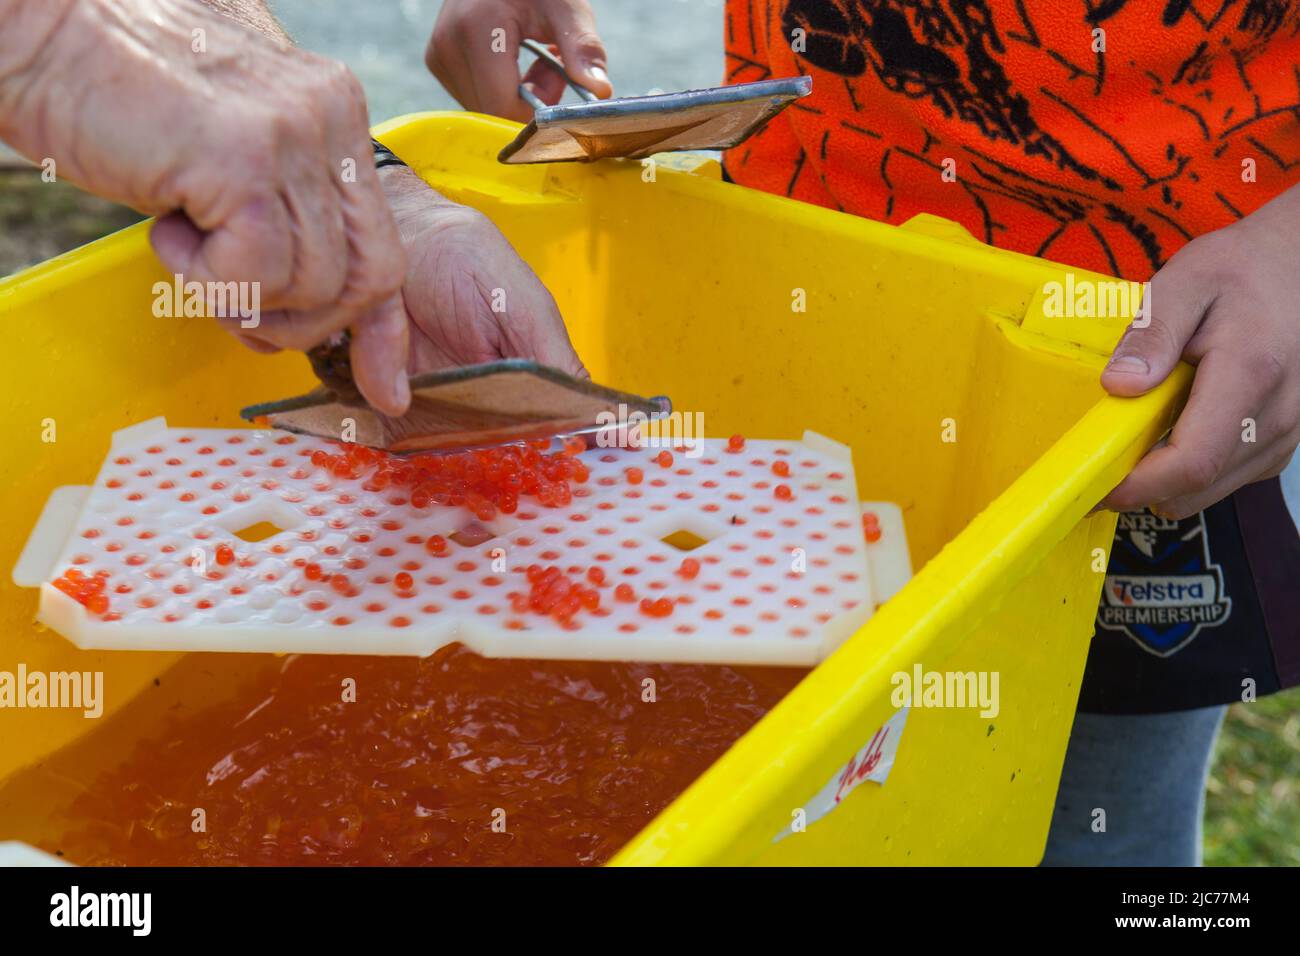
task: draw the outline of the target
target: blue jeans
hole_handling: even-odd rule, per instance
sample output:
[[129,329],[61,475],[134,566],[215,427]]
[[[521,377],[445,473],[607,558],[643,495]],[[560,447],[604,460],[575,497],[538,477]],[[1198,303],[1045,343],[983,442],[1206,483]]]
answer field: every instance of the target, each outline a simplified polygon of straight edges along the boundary
[[1213,744],[1227,707],[1218,706],[1178,712],[1146,715],[1106,715],[1077,712],[1071,734],[1043,863],[1050,866],[1198,866],[1201,862],[1201,832],[1205,787]]

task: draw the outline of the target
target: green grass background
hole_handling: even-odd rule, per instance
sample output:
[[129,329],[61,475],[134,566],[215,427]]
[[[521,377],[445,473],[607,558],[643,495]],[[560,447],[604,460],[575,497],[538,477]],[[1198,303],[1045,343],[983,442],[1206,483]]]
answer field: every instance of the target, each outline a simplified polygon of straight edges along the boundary
[[1249,703],[1232,705],[1216,745],[1206,804],[1204,860],[1207,866],[1300,866],[1300,688]]

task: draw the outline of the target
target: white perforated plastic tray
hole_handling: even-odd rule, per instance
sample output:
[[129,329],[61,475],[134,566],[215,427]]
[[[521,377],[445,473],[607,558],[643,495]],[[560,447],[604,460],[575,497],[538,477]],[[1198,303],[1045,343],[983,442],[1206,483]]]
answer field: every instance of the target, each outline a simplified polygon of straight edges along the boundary
[[[94,485],[61,487],[52,494],[13,574],[18,585],[41,588],[39,620],[84,648],[424,655],[456,640],[487,656],[813,665],[835,648],[911,576],[900,512],[893,504],[859,504],[849,449],[811,432],[800,442],[750,440],[736,453],[722,440],[705,440],[698,458],[676,451],[671,468],[655,463],[659,449],[591,449],[580,456],[591,472],[565,508],[548,508],[521,496],[517,512],[485,523],[491,538],[466,547],[449,540],[446,554],[433,556],[423,544],[433,533],[449,537],[476,522],[468,510],[446,506],[414,507],[401,490],[366,491],[361,479],[339,478],[309,462],[313,450],[338,451],[330,443],[275,431],[168,428],[159,418],[119,431]],[[534,611],[515,612],[512,597],[530,592],[525,570],[531,565],[554,566],[587,585],[586,570],[597,565],[606,573],[599,607],[562,622]],[[71,566],[88,575],[106,571],[109,610],[98,616],[50,584]],[[651,618],[639,608],[642,597],[673,599],[671,615]],[[237,533],[265,521],[282,530],[262,541],[244,541]],[[663,539],[683,530],[707,542],[686,553]],[[879,516],[880,540],[866,543],[861,518],[864,507]],[[676,573],[687,556],[700,562],[699,576],[687,581]],[[326,582],[336,572],[347,575],[352,593],[339,593]],[[631,583],[637,600],[616,601],[614,587]],[[235,561],[219,565],[214,553],[222,544],[233,548]],[[324,580],[307,580],[304,562],[319,564]],[[645,472],[640,485],[629,484],[625,471],[634,465]],[[393,584],[401,570],[415,579],[409,592]],[[788,479],[772,474],[777,459],[789,463]],[[788,485],[791,501],[775,497],[776,484]]]

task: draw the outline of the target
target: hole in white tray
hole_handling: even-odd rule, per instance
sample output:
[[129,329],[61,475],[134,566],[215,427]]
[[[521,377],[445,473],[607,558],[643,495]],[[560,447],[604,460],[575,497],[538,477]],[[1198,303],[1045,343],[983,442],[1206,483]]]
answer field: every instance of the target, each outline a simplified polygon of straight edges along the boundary
[[220,518],[217,523],[235,536],[248,543],[262,543],[284,532],[293,530],[303,523],[302,515],[279,499],[273,498],[249,503],[243,507],[232,510]]
[[661,537],[661,541],[681,551],[687,552],[692,551],[708,543],[711,538],[706,538],[688,529],[679,529]]
[[476,547],[497,536],[494,532],[477,522],[473,522],[448,536],[451,540],[464,547]]
[[281,533],[284,529],[268,521],[262,521],[234,531],[235,536],[247,542],[254,543],[262,541]]

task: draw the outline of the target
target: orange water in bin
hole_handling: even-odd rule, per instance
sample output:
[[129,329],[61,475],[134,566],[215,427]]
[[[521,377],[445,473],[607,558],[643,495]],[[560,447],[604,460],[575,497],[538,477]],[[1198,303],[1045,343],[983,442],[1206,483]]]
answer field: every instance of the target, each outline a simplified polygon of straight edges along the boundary
[[[797,683],[805,670],[676,665],[488,660],[455,644],[427,658],[299,656],[263,664],[233,695],[198,706],[182,706],[186,693],[163,714],[149,714],[148,692],[74,750],[22,774],[0,791],[0,838],[17,837],[80,864],[173,865],[579,865],[604,863]],[[177,668],[222,667],[230,655],[190,655]]]

